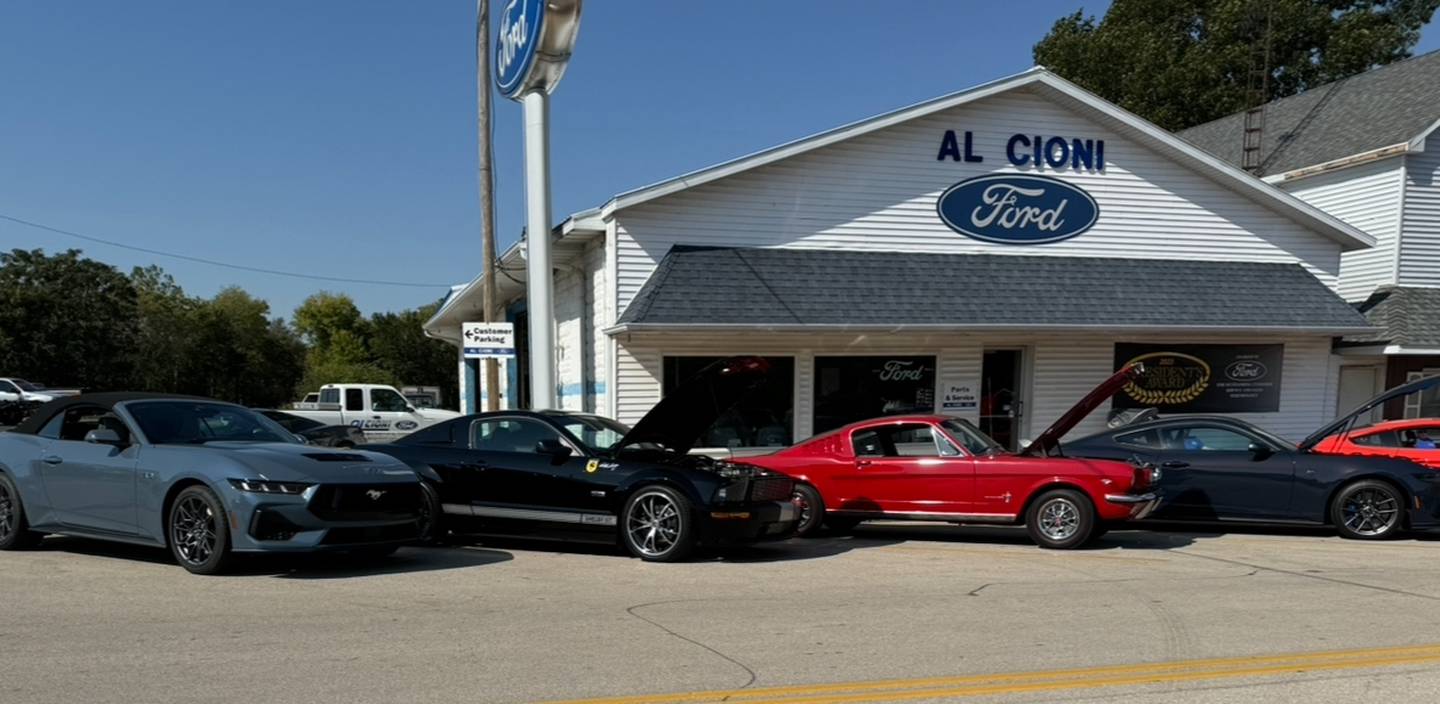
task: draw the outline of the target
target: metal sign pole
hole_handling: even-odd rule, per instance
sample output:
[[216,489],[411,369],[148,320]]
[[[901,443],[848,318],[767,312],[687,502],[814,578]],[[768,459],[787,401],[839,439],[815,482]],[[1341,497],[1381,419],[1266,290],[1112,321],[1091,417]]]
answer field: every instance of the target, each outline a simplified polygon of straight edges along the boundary
[[554,364],[555,360],[550,241],[550,223],[551,213],[549,172],[548,97],[544,91],[534,90],[523,95],[527,216],[526,252],[528,300],[527,304],[531,387],[530,396],[532,410],[556,408]]

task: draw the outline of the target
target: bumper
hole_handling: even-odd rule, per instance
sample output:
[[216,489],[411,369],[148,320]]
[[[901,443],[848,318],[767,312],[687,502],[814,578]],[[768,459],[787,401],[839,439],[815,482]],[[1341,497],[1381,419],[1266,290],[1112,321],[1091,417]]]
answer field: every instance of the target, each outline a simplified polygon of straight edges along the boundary
[[763,540],[777,540],[791,537],[798,526],[800,510],[790,501],[774,501],[747,505],[730,509],[713,509],[703,514],[701,541],[706,544],[726,544],[755,542]]
[[290,497],[239,492],[230,492],[227,500],[233,549],[238,552],[311,552],[408,543],[419,538],[420,518],[418,505],[413,511],[392,511],[381,514],[332,514],[312,505],[311,494]]
[[1149,492],[1142,494],[1108,494],[1104,496],[1106,503],[1118,508],[1128,508],[1128,515],[1122,518],[1134,520],[1143,519],[1153,512],[1160,502],[1162,497],[1159,492]]

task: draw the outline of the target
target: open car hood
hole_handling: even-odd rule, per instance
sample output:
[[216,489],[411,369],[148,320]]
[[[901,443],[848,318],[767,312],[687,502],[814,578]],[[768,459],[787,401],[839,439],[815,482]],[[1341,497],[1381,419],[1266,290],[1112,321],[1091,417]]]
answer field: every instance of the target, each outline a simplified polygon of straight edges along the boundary
[[615,447],[617,451],[626,447],[642,443],[652,443],[682,454],[689,452],[704,432],[722,415],[746,397],[767,378],[770,364],[760,357],[734,357],[711,364],[663,398],[645,416],[641,418]]
[[1350,423],[1354,418],[1390,400],[1426,390],[1440,384],[1440,375],[1422,378],[1385,391],[1365,402],[1347,414],[1341,416],[1313,433],[1300,443],[1298,447],[1302,451],[1310,450],[1322,440],[1334,434]]
[[1059,444],[1059,440],[1100,405],[1108,400],[1130,382],[1144,373],[1144,366],[1140,362],[1122,368],[1092,390],[1030,443],[1019,451],[1019,455],[1046,455]]

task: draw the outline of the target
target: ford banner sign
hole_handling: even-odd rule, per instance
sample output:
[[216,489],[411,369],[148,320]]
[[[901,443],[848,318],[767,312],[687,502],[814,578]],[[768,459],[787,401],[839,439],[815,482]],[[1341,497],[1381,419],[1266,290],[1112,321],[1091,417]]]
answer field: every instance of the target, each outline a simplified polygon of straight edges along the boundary
[[518,99],[527,92],[537,89],[549,93],[559,81],[572,52],[578,27],[581,0],[506,0],[500,14],[494,50],[496,88],[507,98]]
[[981,241],[1011,245],[1030,245],[1056,242],[1072,238],[1091,228],[1099,217],[1099,205],[1086,191],[1058,179],[1044,176],[1021,174],[992,174],[969,179],[951,186],[938,198],[937,211],[942,221],[956,232]]

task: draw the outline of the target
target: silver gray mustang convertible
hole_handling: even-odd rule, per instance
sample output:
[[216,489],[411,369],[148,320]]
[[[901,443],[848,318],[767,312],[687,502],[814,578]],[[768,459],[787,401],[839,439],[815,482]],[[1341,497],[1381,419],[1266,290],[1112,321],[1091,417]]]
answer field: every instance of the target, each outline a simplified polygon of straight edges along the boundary
[[384,556],[419,535],[425,506],[417,476],[401,461],[378,453],[310,447],[274,422],[247,408],[204,398],[133,393],[101,393],[68,397],[46,404],[15,429],[0,434],[0,551],[30,547],[50,533],[167,547],[182,566],[195,574],[221,573],[232,553],[339,550]]

